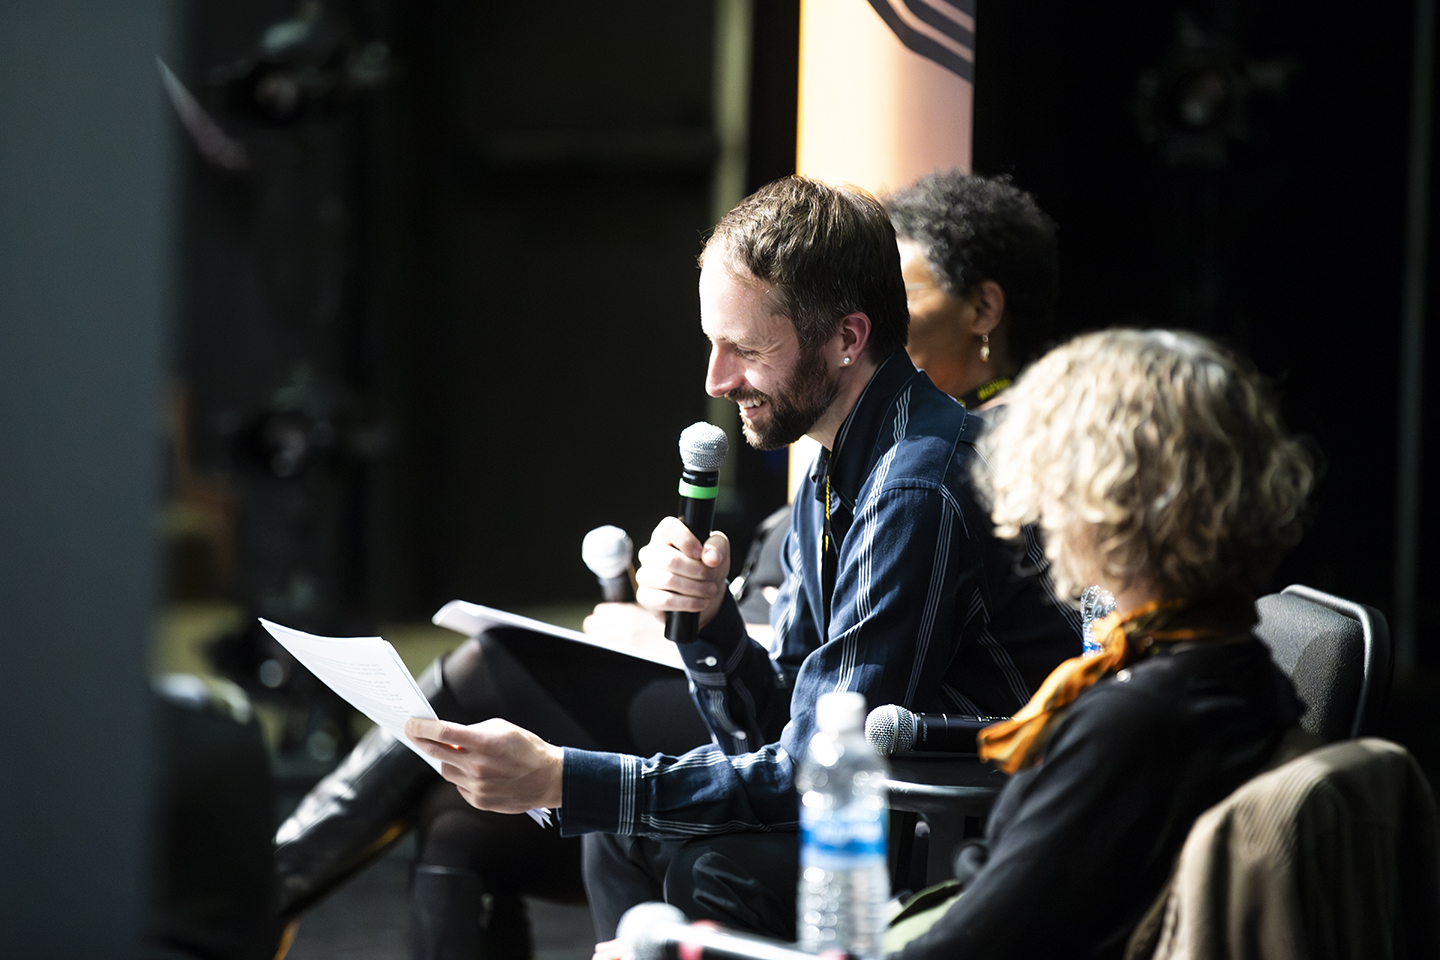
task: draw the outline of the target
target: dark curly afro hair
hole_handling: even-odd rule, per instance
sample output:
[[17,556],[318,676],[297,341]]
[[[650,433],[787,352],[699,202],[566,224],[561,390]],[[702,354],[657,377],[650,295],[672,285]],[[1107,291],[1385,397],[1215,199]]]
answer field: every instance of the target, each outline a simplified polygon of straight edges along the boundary
[[1054,222],[1040,209],[1031,195],[1012,184],[1007,176],[990,178],[955,171],[931,174],[883,199],[899,237],[917,242],[926,252],[929,265],[948,293],[965,298],[986,280],[995,281],[1004,291],[1011,349],[1015,358],[1022,365],[1037,356],[1050,337],[1058,280],[1058,257]]

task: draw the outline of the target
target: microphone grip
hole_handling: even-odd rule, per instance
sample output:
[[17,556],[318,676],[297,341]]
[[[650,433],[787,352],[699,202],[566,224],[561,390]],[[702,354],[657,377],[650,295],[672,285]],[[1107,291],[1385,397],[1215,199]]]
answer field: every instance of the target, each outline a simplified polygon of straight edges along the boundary
[[601,588],[603,601],[617,603],[631,603],[635,601],[632,566],[618,576],[612,577],[596,577]]
[[910,752],[952,752],[974,754],[977,749],[976,739],[979,732],[989,726],[1007,718],[997,717],[919,713],[915,715],[916,727],[915,742]]
[[[713,494],[703,497],[681,496],[680,501],[679,517],[695,537],[703,544],[712,532],[715,508],[715,499]],[[666,614],[665,637],[676,644],[693,642],[699,631],[699,614],[695,612],[671,611]],[[700,479],[699,488],[713,490],[718,478],[716,473],[696,474],[686,471],[684,480],[691,483]]]
[[680,505],[680,519],[702,544],[706,541],[712,532],[716,500],[682,497]]

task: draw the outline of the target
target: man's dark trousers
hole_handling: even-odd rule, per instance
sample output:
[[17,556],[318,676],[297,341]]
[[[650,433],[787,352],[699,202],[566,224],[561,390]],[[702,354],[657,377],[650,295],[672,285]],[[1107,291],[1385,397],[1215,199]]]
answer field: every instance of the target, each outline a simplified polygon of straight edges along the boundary
[[691,920],[704,920],[789,941],[795,940],[796,903],[795,892],[798,881],[798,834],[791,832],[740,832],[682,841],[663,841],[599,833],[584,836],[584,879],[599,942],[613,939],[621,916],[633,904],[661,899],[679,908]]

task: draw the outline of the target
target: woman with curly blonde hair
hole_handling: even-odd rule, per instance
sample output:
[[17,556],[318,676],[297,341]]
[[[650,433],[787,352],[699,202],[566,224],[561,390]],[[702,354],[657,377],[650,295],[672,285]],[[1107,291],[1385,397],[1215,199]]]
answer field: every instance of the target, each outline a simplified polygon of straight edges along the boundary
[[1257,621],[1252,591],[1299,536],[1301,511],[1315,479],[1311,456],[1283,430],[1274,401],[1255,371],[1200,335],[1166,331],[1115,330],[1080,336],[1042,358],[1019,379],[985,444],[989,468],[975,474],[1001,536],[1018,537],[1023,526],[1038,523],[1061,595],[1095,582],[1116,595],[1117,612],[1097,625],[1100,653],[1064,662],[1016,716],[981,732],[981,755],[1012,775],[993,808],[984,842],[963,849],[957,865],[966,890],[927,932],[905,945],[901,959],[1053,956],[1122,957],[1128,936],[1164,884],[1194,819],[1261,769],[1305,708],[1251,629]]

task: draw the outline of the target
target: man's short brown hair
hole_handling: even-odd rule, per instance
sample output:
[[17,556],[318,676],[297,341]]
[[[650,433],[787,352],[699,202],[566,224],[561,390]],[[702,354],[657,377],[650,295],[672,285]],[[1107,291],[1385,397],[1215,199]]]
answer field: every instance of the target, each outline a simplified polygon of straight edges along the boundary
[[894,229],[884,208],[872,196],[852,187],[836,188],[807,178],[795,176],[772,182],[741,202],[718,222],[701,255],[701,262],[715,250],[733,273],[750,275],[772,287],[772,310],[791,319],[802,347],[807,349],[833,338],[842,317],[853,312],[865,313],[872,326],[866,352],[877,363],[906,346],[909,316]]

